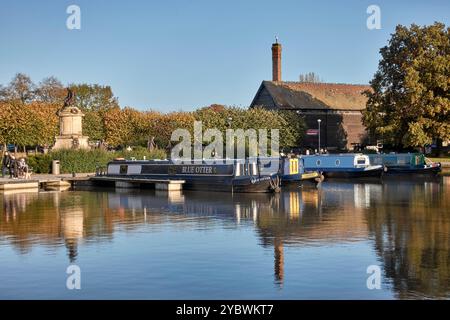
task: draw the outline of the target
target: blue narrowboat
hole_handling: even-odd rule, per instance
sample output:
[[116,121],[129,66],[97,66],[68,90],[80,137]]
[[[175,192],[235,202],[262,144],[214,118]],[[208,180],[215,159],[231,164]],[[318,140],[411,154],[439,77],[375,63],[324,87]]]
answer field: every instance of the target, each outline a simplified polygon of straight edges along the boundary
[[[266,172],[271,173],[275,173],[274,168],[278,168],[277,173],[281,181],[281,184],[284,185],[291,183],[298,183],[305,180],[311,180],[320,179],[321,175],[316,171],[309,172],[305,171],[302,158],[297,156],[295,157],[289,157],[283,156],[279,158],[258,158],[258,163],[260,163],[261,171],[263,175]],[[275,166],[271,161],[275,161],[278,162]]]
[[314,171],[322,173],[327,178],[370,178],[368,177],[380,178],[384,171],[383,165],[371,165],[368,155],[358,154],[316,154],[314,155],[302,155],[304,169],[307,171]]
[[382,165],[386,167],[386,176],[395,175],[409,175],[413,174],[415,175],[436,176],[441,170],[441,164],[433,162],[420,153],[391,153],[387,154],[368,154],[369,158],[372,165]]
[[249,159],[223,159],[219,160],[196,160],[180,162],[169,160],[115,160],[108,163],[106,177],[125,177],[131,179],[136,178],[154,180],[184,180],[183,188],[189,190],[217,191],[236,192],[270,192],[279,190],[279,179],[276,171],[272,173],[261,174],[257,162]]

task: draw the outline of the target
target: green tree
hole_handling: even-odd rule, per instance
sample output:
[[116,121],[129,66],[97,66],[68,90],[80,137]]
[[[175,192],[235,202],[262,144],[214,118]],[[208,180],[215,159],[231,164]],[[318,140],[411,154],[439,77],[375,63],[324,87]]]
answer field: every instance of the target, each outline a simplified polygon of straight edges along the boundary
[[294,112],[290,111],[275,111],[262,108],[256,108],[246,109],[234,107],[227,107],[220,105],[212,105],[208,107],[202,108],[194,112],[195,120],[202,121],[204,130],[211,128],[216,128],[225,133],[226,129],[256,129],[254,130],[267,129],[270,137],[270,129],[279,129],[280,143],[280,147],[285,148],[295,147],[299,144],[304,133],[305,126],[303,119]]
[[283,147],[288,148],[296,147],[300,145],[305,134],[306,130],[306,124],[303,117],[296,112],[291,110],[281,110],[277,112],[282,119],[280,120],[282,128],[282,133],[284,137],[282,140]]
[[89,140],[94,141],[100,141],[105,139],[105,130],[103,112],[89,110],[84,112],[85,116],[84,116],[82,125],[83,127],[83,134],[89,137]]
[[81,109],[83,111],[104,111],[119,107],[118,100],[114,95],[110,86],[103,86],[96,84],[73,84],[69,86],[75,93],[74,101],[74,105]]
[[441,23],[436,23],[430,26],[421,27],[414,24],[409,27],[398,25],[387,46],[380,49],[381,57],[378,68],[371,83],[371,90],[365,93],[368,98],[367,107],[363,114],[363,122],[367,126],[370,135],[382,138],[386,142],[398,146],[408,147],[413,146],[423,146],[431,143],[433,139],[446,140],[450,139],[450,29]]

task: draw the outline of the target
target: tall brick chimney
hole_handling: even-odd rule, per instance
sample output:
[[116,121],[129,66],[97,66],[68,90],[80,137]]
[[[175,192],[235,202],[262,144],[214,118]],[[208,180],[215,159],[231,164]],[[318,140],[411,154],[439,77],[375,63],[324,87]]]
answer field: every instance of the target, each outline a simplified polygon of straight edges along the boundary
[[272,81],[282,81],[281,78],[281,53],[282,49],[281,44],[278,43],[278,39],[276,37],[276,42],[272,44],[272,72],[273,76],[272,77]]

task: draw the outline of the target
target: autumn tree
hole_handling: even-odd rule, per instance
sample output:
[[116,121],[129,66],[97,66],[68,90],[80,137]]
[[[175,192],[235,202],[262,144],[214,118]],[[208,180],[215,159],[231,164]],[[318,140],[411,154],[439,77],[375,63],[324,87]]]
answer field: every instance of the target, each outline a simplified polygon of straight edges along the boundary
[[[104,120],[107,115],[105,115],[115,109],[112,115],[119,115],[117,109],[119,109],[118,99],[114,95],[110,86],[104,86],[96,84],[73,84],[69,86],[73,91],[75,93],[73,105],[81,109],[85,114],[83,125],[83,133],[90,137],[90,140],[105,140],[107,130],[104,125],[105,124]],[[110,133],[109,137],[110,141],[112,137]],[[111,116],[107,119],[111,120]]]
[[190,112],[177,111],[165,114],[160,114],[158,118],[153,123],[151,132],[155,132],[155,142],[159,148],[164,149],[177,142],[171,142],[171,136],[173,131],[177,129],[184,129],[188,130],[193,137],[193,130],[195,119],[194,115]]
[[31,117],[28,122],[28,129],[29,141],[28,145],[38,145],[42,146],[46,145],[48,146],[53,144],[56,135],[58,135],[58,120],[57,111],[60,107],[57,103],[52,103],[54,104],[38,102],[34,102],[25,106],[26,109],[28,109],[28,113]]
[[[124,147],[130,145],[145,145],[151,130],[150,126],[150,122],[146,113],[129,107],[123,108],[125,109],[114,108],[105,113],[103,119],[105,131],[105,138],[107,143],[112,146],[116,147],[120,146]],[[159,134],[164,134],[162,129],[163,125],[161,123],[159,130]]]
[[58,119],[56,112],[58,109],[58,105],[35,102],[23,105],[20,101],[14,100],[0,103],[0,119],[3,119],[0,123],[0,143],[4,145],[10,143],[23,147],[27,146],[50,145],[54,142],[54,138],[58,131]]
[[421,27],[414,24],[409,27],[398,25],[387,46],[380,49],[381,57],[377,71],[371,82],[371,90],[365,93],[368,98],[367,107],[363,114],[363,121],[372,136],[380,137],[386,142],[399,147],[422,146],[429,144],[436,138],[440,141],[450,139],[450,29],[441,23],[436,23],[430,26]]
[[15,100],[0,104],[0,120],[0,143],[4,145],[11,143],[22,146],[29,145],[33,139],[30,133],[29,126],[33,118],[28,108],[24,108],[22,102],[19,100]]

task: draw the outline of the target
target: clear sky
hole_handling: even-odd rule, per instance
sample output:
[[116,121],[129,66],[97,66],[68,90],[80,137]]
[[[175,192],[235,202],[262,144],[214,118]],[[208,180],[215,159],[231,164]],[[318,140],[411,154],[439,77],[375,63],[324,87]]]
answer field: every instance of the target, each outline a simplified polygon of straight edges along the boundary
[[[121,105],[140,109],[171,110],[189,110],[215,103],[243,106],[249,105],[261,81],[271,79],[271,55],[270,48],[276,34],[283,46],[283,80],[296,81],[300,73],[314,71],[327,82],[356,83],[368,83],[376,69],[379,58],[379,48],[385,45],[396,24],[430,24],[438,20],[449,26],[450,14],[450,0],[406,1],[356,0],[352,1],[246,0],[183,0],[137,1],[64,0],[14,1],[0,0],[0,84],[7,84],[17,72],[27,73],[36,82],[47,76],[54,75],[64,83],[97,83],[111,86]],[[377,4],[381,10],[381,30],[369,30],[366,26],[367,6]],[[66,29],[67,7],[76,3],[81,9],[81,30]]]

